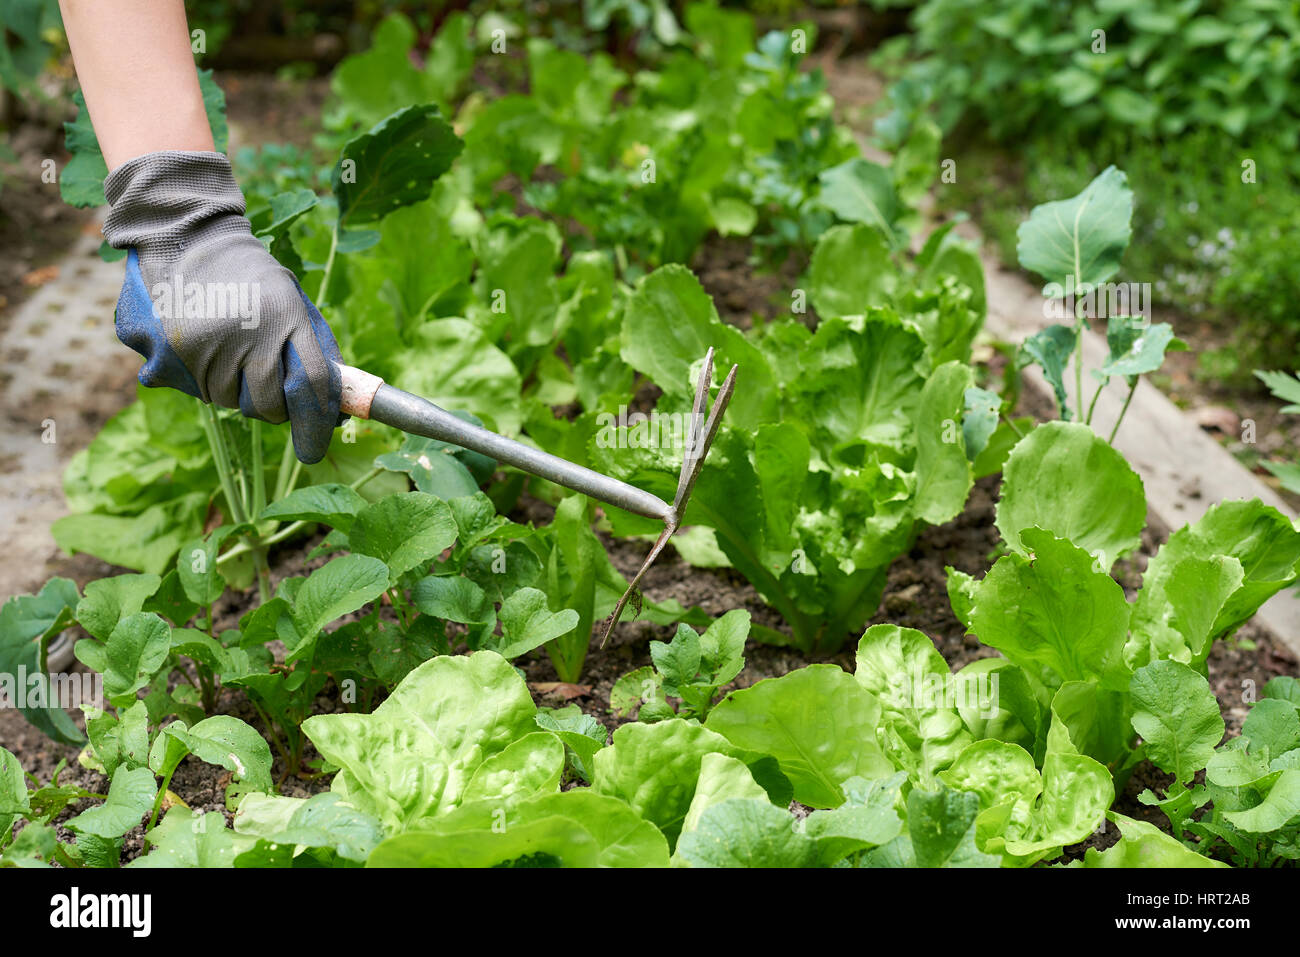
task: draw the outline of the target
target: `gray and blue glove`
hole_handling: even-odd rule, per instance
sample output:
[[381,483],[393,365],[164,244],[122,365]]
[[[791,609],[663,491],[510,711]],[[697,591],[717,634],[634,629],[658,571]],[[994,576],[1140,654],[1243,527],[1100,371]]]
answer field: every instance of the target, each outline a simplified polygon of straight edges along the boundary
[[311,464],[323,458],[340,417],[340,352],[327,323],[302,291],[293,273],[279,264],[252,233],[244,201],[226,157],[219,153],[164,151],[136,157],[112,172],[104,182],[110,208],[103,234],[111,246],[128,251],[125,282],[117,305],[116,328],[119,339],[146,358],[138,380],[148,387],[165,386],[272,423],[290,421],[295,452],[301,461]]

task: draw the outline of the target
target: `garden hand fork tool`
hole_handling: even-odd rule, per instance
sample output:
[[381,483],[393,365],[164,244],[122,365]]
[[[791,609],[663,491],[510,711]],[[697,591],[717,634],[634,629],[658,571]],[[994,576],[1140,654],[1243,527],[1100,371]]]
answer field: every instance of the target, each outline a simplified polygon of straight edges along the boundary
[[602,645],[607,639],[640,581],[678,527],[734,390],[737,367],[733,365],[705,417],[714,364],[714,350],[710,346],[699,375],[675,497],[671,505],[651,493],[585,467],[528,446],[461,419],[428,400],[385,384],[381,378],[354,367],[340,365],[342,385],[341,411],[353,416],[381,422],[407,432],[463,447],[636,514],[663,521],[666,525],[605,624]]

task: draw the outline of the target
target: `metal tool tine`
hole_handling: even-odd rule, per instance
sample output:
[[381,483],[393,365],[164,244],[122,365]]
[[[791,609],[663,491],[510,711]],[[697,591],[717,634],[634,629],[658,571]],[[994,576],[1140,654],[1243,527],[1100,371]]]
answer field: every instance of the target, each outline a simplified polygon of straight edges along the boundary
[[720,426],[721,419],[734,392],[738,366],[733,365],[706,417],[704,411],[712,379],[714,351],[710,346],[699,377],[676,496],[665,527],[605,623],[600,646],[604,646],[640,581],[661,552],[684,518],[686,506]]
[[707,352],[697,382],[693,408],[688,427],[682,467],[680,472],[676,495],[676,500],[680,500],[688,484],[690,472],[694,466],[693,454],[699,448],[705,421],[705,409],[712,380],[714,360],[714,350],[711,346]]
[[678,527],[675,517],[665,527],[642,564],[617,603],[615,608],[605,622],[601,643],[602,649],[613,629],[619,621],[628,601],[637,588],[638,584],[646,572],[656,559]]
[[682,477],[673,505],[673,510],[679,524],[684,518],[686,506],[720,426],[720,422],[734,392],[738,366],[733,365],[718,393],[710,411],[702,432],[698,439],[697,451],[688,450],[684,464]]

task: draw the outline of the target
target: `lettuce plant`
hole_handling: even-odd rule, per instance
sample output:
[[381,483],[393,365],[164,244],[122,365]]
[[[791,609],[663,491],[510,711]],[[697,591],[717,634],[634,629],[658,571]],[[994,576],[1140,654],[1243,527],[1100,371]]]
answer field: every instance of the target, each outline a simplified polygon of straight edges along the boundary
[[[993,737],[1009,724],[1017,690],[975,692],[985,675],[975,666],[953,676],[927,636],[913,630],[881,625],[867,629],[858,646],[856,671],[851,677],[835,666],[812,665],[729,696],[706,723],[733,743],[772,754],[792,784],[796,800],[815,808],[843,808],[853,778],[881,781],[898,772],[898,807],[905,821],[917,823],[934,815],[946,837],[944,862],[981,862],[986,866],[1025,866],[1058,855],[1063,847],[1085,838],[1096,826],[1114,796],[1109,774],[1098,762],[1078,752],[1059,722],[1048,733],[1041,772],[1026,747]],[[903,834],[862,861],[865,866],[920,866],[936,852]]]
[[[739,362],[744,379],[729,408],[728,423],[714,445],[685,520],[711,529],[726,562],[742,573],[791,625],[791,638],[759,630],[758,636],[809,651],[832,651],[875,610],[890,562],[909,547],[921,522],[942,523],[962,511],[974,472],[962,425],[973,373],[962,361],[983,316],[970,305],[971,292],[949,279],[930,291],[898,292],[899,307],[861,303],[862,315],[825,316],[815,333],[791,319],[749,336],[721,322],[707,294],[683,267],[665,266],[641,281],[623,309],[622,358],[665,390],[656,410],[661,415],[689,406],[690,371],[705,343],[714,344],[725,362]],[[681,450],[640,440],[633,430],[619,429],[615,441],[603,441],[592,415],[576,422],[593,466],[671,497]],[[650,525],[631,516],[610,515],[615,532],[650,532]],[[835,256],[849,256],[858,239],[872,233],[853,231]],[[571,438],[557,448],[583,448]],[[840,241],[829,233],[822,243]]]
[[[1294,678],[1278,677],[1270,681],[1244,721],[1240,737],[1220,743],[1225,730],[1218,703],[1204,677],[1178,661],[1152,661],[1134,673],[1130,687],[1134,702],[1132,726],[1142,739],[1145,756],[1174,779],[1159,796],[1147,788],[1138,798],[1144,803],[1158,807],[1168,819],[1173,834],[1188,847],[1208,856],[1222,848],[1236,866],[1273,866],[1300,858],[1300,688]],[[1195,775],[1204,771],[1204,784],[1195,783]]]
[[1059,422],[1041,425],[1017,445],[1007,460],[996,520],[1007,551],[980,581],[949,568],[949,594],[956,614],[970,632],[1003,654],[1027,689],[1039,715],[1023,726],[1037,728],[1034,752],[1043,753],[1047,724],[1060,720],[1078,749],[1104,763],[1121,782],[1143,753],[1133,748],[1131,683],[1135,672],[1154,661],[1178,661],[1203,675],[1214,641],[1231,635],[1273,594],[1295,581],[1300,571],[1300,535],[1283,515],[1258,501],[1220,503],[1198,520],[1176,531],[1149,561],[1137,596],[1131,603],[1109,572],[1117,559],[1138,547],[1146,509],[1141,482],[1122,457],[1085,425]]
[[[248,753],[235,726],[169,724],[148,744],[143,701],[124,711],[115,726],[95,727],[96,754],[115,769],[104,809],[72,823],[87,834],[135,827],[159,793],[152,772],[166,773],[182,750],[235,765],[251,784],[239,795],[233,830],[219,816],[173,807],[146,835],[149,851],[130,866],[322,867],[387,866],[848,866],[871,867],[1028,866],[1091,834],[1114,795],[1106,768],[1076,751],[1064,726],[1054,717],[1041,772],[1026,749],[993,737],[1003,698],[985,708],[944,692],[942,679],[953,679],[926,636],[891,626],[877,626],[862,636],[854,675],[832,665],[813,665],[728,695],[702,724],[679,717],[577,735],[534,703],[521,675],[494,651],[432,658],[412,670],[374,712],[312,716],[302,728],[335,773],[329,791],[306,800],[267,793],[269,752]],[[33,820],[83,793],[28,792],[10,755],[0,756],[0,825],[20,814]],[[55,857],[51,829],[30,825],[0,858],[18,864]],[[591,784],[560,790],[569,762],[578,752]],[[1170,837],[1139,835],[1142,855]],[[78,858],[93,862],[98,845],[87,841]],[[812,810],[800,817],[787,810],[792,799]]]

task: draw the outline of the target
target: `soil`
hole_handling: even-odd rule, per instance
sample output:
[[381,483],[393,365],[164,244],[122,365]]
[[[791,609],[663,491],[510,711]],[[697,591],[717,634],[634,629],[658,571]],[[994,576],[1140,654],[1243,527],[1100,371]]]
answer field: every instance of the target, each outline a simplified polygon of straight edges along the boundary
[[[794,251],[775,269],[756,268],[751,242],[741,237],[724,237],[711,233],[697,250],[691,265],[702,286],[712,297],[721,319],[742,329],[750,329],[755,322],[770,321],[783,316],[789,316],[792,290],[799,286],[799,278],[807,267],[807,258]],[[815,322],[813,311],[809,308],[804,320]]]

